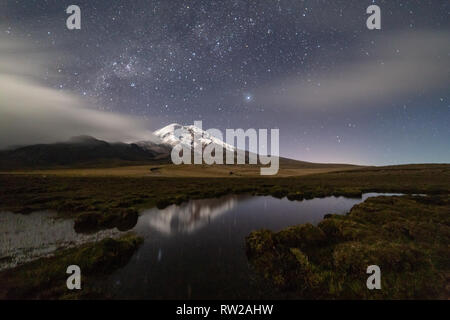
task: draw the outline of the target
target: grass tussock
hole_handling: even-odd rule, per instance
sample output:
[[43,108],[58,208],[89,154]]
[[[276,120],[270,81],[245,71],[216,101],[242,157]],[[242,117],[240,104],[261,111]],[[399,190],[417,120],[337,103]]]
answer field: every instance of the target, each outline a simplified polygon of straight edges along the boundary
[[[414,197],[410,196],[370,198],[361,204],[354,206],[346,216],[330,215],[316,226],[308,224],[291,227],[276,233],[266,230],[252,232],[246,239],[247,255],[252,266],[278,289],[289,293],[298,298],[326,299],[448,299],[450,295],[449,283],[450,279],[450,197],[446,195],[429,197]],[[381,269],[382,290],[368,290],[366,284],[368,276],[366,272],[368,265],[378,265]]]
[[[132,234],[128,234],[118,239],[108,238],[96,243],[91,243],[75,248],[59,251],[53,256],[36,260],[15,268],[0,272],[0,299],[79,299],[106,298],[107,294],[94,287],[90,280],[96,277],[102,277],[125,265],[142,242],[142,239]],[[81,268],[82,290],[68,290],[66,284],[67,277],[66,270],[69,265],[77,265]]]

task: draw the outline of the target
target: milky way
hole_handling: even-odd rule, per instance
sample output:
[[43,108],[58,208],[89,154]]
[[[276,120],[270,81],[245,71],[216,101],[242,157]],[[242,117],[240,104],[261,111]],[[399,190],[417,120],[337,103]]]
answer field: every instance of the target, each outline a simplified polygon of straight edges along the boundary
[[[6,1],[0,5],[0,34],[9,39],[27,39],[36,49],[54,57],[47,71],[41,73],[38,80],[55,89],[73,93],[89,102],[92,108],[129,114],[148,120],[150,130],[172,123],[192,124],[194,120],[203,120],[204,128],[279,128],[281,137],[281,155],[312,161],[381,164],[420,162],[450,162],[449,96],[450,72],[450,7],[448,1],[324,1],[276,0],[182,1],[56,1]],[[382,16],[382,30],[368,30],[366,26],[366,8],[373,3],[380,5]],[[65,9],[73,3],[81,8],[81,30],[67,30]]]

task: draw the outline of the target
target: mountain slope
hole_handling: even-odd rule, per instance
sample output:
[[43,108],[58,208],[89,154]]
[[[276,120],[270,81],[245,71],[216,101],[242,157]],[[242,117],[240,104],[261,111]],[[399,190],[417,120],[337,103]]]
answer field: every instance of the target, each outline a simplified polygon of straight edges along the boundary
[[6,169],[17,168],[36,168],[60,166],[85,165],[121,165],[129,163],[144,162],[153,162],[157,161],[164,162],[169,162],[169,153],[156,151],[149,148],[143,148],[137,144],[115,143],[110,143],[87,136],[72,137],[70,141],[50,144],[41,144],[21,147],[11,150],[0,151],[0,168]]
[[[194,137],[195,133],[199,138],[198,139],[202,145],[202,151],[207,145],[214,144],[224,147],[224,164],[225,162],[225,156],[226,150],[236,152],[237,148],[211,135],[206,131],[192,125],[184,126],[176,123],[172,123],[154,132],[155,135],[160,138],[163,144],[173,147],[179,143],[193,147],[197,146]],[[284,168],[303,169],[337,168],[353,167],[355,168],[358,166],[344,164],[322,163],[314,163],[279,157],[280,167]],[[245,152],[246,163],[248,163],[249,155],[249,151]],[[235,164],[236,162],[236,156],[235,158]]]
[[[171,124],[154,132],[160,140],[159,142],[147,141],[141,141],[133,143],[111,143],[88,136],[73,137],[69,141],[50,144],[41,144],[19,147],[0,151],[0,170],[19,169],[41,169],[63,167],[109,167],[146,164],[172,164],[170,154],[173,147],[179,143],[193,147],[192,151],[197,145],[193,138],[196,134],[203,150],[208,145],[214,144],[225,149],[223,153],[225,162],[226,150],[236,152],[236,148],[211,135],[207,132],[194,126],[184,126],[177,124]],[[358,166],[335,164],[325,164],[300,161],[279,157],[280,168],[289,169],[353,168]],[[245,151],[245,162],[249,163],[249,152]],[[234,163],[237,163],[235,154]]]

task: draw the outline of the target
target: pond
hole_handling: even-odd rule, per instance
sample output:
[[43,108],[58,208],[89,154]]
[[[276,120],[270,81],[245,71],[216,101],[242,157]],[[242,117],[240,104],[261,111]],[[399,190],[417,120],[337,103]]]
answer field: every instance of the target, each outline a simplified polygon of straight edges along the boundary
[[161,210],[151,209],[142,213],[133,231],[144,237],[145,241],[125,267],[115,272],[100,284],[115,298],[134,299],[234,299],[277,298],[276,294],[252,272],[245,254],[245,238],[251,231],[264,228],[276,231],[292,225],[307,223],[318,224],[327,213],[345,214],[356,204],[372,196],[397,194],[383,194],[369,193],[358,199],[339,197],[330,197],[299,201],[290,201],[286,199],[278,199],[268,196],[242,196],[230,195],[215,199],[193,200],[179,206],[173,205]]
[[[225,299],[276,298],[274,291],[267,287],[250,268],[245,253],[245,238],[251,231],[265,228],[275,231],[294,225],[305,223],[318,224],[327,213],[345,214],[356,204],[372,196],[397,194],[387,194],[369,193],[360,198],[330,197],[299,201],[290,201],[285,198],[279,199],[267,196],[231,195],[213,199],[192,200],[178,206],[172,205],[164,209],[151,209],[141,212],[137,224],[132,230],[144,238],[144,242],[135,253],[127,265],[97,283],[114,298],[139,299]],[[100,240],[107,237],[118,237],[123,233],[115,229],[101,231],[91,235],[77,234],[74,230],[74,220],[57,218],[54,212],[43,211],[24,215],[2,212],[0,216],[0,269],[9,268],[40,257],[52,254],[55,250]]]
[[25,215],[8,212],[0,212],[0,270],[13,267],[38,258],[50,255],[60,248],[66,248],[78,246],[84,243],[95,242],[107,237],[117,237],[121,234],[117,229],[109,230],[103,230],[97,233],[88,235],[76,233],[74,229],[74,221],[70,219],[62,219],[56,217],[56,212],[46,211],[39,211]]

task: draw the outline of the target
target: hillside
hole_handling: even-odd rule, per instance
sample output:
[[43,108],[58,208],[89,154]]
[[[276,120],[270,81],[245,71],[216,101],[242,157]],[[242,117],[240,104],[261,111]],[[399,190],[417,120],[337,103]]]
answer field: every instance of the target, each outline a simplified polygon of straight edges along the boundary
[[[30,170],[84,168],[108,168],[145,165],[171,165],[170,153],[173,147],[179,144],[197,147],[196,143],[200,142],[202,151],[211,144],[224,148],[224,164],[226,151],[236,152],[236,147],[226,143],[206,131],[194,126],[184,126],[177,124],[171,124],[153,132],[159,141],[140,141],[133,143],[125,143],[121,142],[111,143],[86,135],[74,137],[67,141],[48,144],[40,144],[18,147],[0,151],[0,170]],[[280,169],[294,170],[303,169],[320,170],[327,169],[325,171],[357,168],[357,166],[342,164],[324,164],[307,162],[279,157]],[[200,175],[225,175],[233,171],[242,171],[242,166],[234,165],[220,166],[216,165],[207,167],[208,171]],[[172,166],[165,171],[176,170],[175,176],[186,174],[180,171],[185,171],[186,167],[182,169]],[[248,170],[254,171],[258,169],[260,165],[248,165],[243,168],[247,176]],[[249,152],[245,151],[245,162],[249,163]],[[186,170],[205,169],[194,167]],[[289,175],[295,174],[295,172],[290,172]],[[235,154],[235,164],[237,158]],[[190,172],[186,172],[189,176]]]
[[0,151],[0,169],[29,169],[63,167],[110,166],[124,165],[132,163],[168,163],[169,159],[169,149],[164,152],[154,151],[149,148],[143,148],[136,144],[116,143],[110,143],[87,136],[79,136],[64,142],[49,144],[40,144],[21,147],[11,150]]

